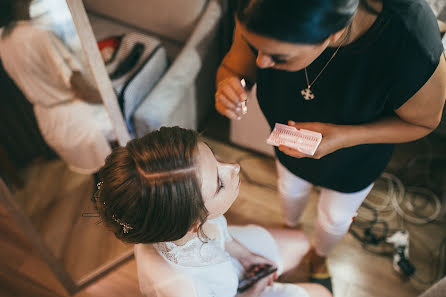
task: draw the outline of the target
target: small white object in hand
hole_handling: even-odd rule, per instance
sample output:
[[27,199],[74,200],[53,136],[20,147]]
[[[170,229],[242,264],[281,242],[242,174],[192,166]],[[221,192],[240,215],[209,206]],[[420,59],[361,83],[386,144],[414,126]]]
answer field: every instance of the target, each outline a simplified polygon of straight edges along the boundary
[[[245,99],[245,100],[241,102],[242,112],[242,113],[244,116],[247,112],[248,111],[247,106],[247,102],[248,98]],[[246,83],[245,79],[242,79],[241,82],[242,87],[245,89],[246,85]]]
[[322,134],[318,132],[311,131],[303,129],[299,129],[299,130],[294,127],[278,123],[276,123],[274,128],[272,132],[266,142],[271,145],[277,146],[282,145],[295,149],[305,154],[310,155],[314,155],[322,139]]

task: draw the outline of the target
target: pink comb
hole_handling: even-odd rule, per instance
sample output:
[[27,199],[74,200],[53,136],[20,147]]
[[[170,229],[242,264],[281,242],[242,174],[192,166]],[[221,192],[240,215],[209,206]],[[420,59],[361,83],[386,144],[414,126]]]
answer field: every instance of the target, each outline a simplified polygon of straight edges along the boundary
[[293,127],[284,124],[276,123],[274,128],[272,132],[266,142],[271,145],[277,146],[284,145],[297,150],[305,154],[310,155],[314,155],[322,139],[322,134],[320,133],[303,129],[297,129]]

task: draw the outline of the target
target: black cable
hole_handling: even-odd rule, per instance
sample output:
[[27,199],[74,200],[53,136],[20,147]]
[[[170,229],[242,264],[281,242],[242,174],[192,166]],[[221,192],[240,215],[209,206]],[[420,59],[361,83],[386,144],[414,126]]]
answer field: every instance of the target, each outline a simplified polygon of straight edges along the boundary
[[[429,201],[426,199],[419,199],[417,200],[422,200],[422,202],[425,202],[421,205],[417,205],[416,203],[417,199],[417,195],[410,195],[410,204],[412,205],[414,214],[418,216],[419,215],[418,211],[423,211],[427,206]],[[422,214],[419,216],[423,216]]]
[[[359,215],[355,218],[349,231],[350,234],[360,242],[362,247],[367,251],[374,254],[382,256],[392,256],[394,253],[394,249],[391,245],[387,244],[386,239],[390,233],[394,233],[402,229],[406,223],[413,224],[405,220],[399,215],[396,216],[397,224],[401,228],[390,228],[387,222],[379,218],[380,212],[364,200],[362,207],[372,213],[372,219],[368,220],[363,218]],[[417,282],[424,285],[431,285],[436,281],[446,274],[446,236],[442,241],[439,248],[439,261],[442,267],[438,267],[434,265],[434,271],[431,279],[427,281],[420,278],[416,273],[410,277]],[[426,185],[431,184],[430,179],[430,167],[434,160],[446,160],[446,156],[433,155],[430,143],[427,143],[430,145],[428,149],[430,153],[428,157],[415,157],[409,160],[404,167],[400,168],[399,172],[408,172],[410,168],[414,166],[418,161],[428,159],[427,172],[423,172],[426,179]],[[275,191],[277,191],[277,186],[270,184],[258,182],[251,178],[249,174],[243,169],[242,162],[252,159],[258,159],[259,157],[251,155],[245,155],[236,160],[240,165],[240,173],[248,183]],[[410,202],[414,209],[414,214],[425,217],[418,212],[423,210],[428,206],[428,202],[425,198],[422,205],[416,205],[416,195],[412,195]],[[429,247],[424,247],[429,251],[431,263],[434,261],[435,256]],[[438,222],[434,221],[429,223],[444,224],[445,222]],[[423,242],[421,240],[416,242]],[[407,174],[403,174],[405,177]]]
[[[414,274],[410,277],[413,279],[418,283],[425,286],[429,286],[436,282],[439,278],[440,269],[441,268],[436,265],[435,260],[436,256],[433,251],[424,241],[416,236],[417,233],[413,232],[411,233],[411,237],[415,239],[411,241],[422,245],[424,250],[428,251],[429,257],[425,257],[431,261],[428,264],[429,267],[431,272],[431,276],[429,280],[424,280],[419,277],[417,273]],[[444,238],[442,243],[440,243],[440,247],[442,246],[444,241],[446,244],[446,238]]]

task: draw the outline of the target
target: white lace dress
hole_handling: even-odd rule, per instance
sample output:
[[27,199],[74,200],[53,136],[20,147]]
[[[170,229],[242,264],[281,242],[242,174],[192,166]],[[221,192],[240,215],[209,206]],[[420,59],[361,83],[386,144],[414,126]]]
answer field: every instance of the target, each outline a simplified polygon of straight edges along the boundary
[[[271,235],[265,229],[255,225],[227,227],[226,219],[222,216],[209,222],[217,223],[220,236],[213,240],[204,243],[198,238],[193,239],[183,246],[178,246],[171,242],[159,243],[152,245],[139,244],[135,246],[135,253],[138,269],[138,274],[141,291],[145,296],[168,297],[178,296],[185,297],[233,297],[237,295],[237,286],[244,273],[243,268],[238,261],[227,253],[224,248],[225,242],[234,238],[254,253],[264,256],[277,264],[280,273],[282,265],[277,245]],[[274,285],[266,288],[261,297],[308,297],[307,292],[302,288],[293,284],[287,284],[275,283]]]

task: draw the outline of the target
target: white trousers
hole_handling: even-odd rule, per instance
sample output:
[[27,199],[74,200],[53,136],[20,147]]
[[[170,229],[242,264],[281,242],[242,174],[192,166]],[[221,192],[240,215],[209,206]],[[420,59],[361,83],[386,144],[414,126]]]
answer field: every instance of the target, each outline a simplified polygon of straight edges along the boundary
[[[326,256],[347,232],[358,209],[371,190],[374,184],[373,183],[364,189],[353,193],[344,193],[324,188],[321,188],[317,219],[315,225],[315,230],[313,242],[316,253],[322,256]],[[297,225],[306,206],[313,186],[312,184],[296,176],[287,169],[276,159],[276,165],[278,173],[278,189],[281,197],[283,212],[285,216],[285,221],[288,226],[292,227]]]

